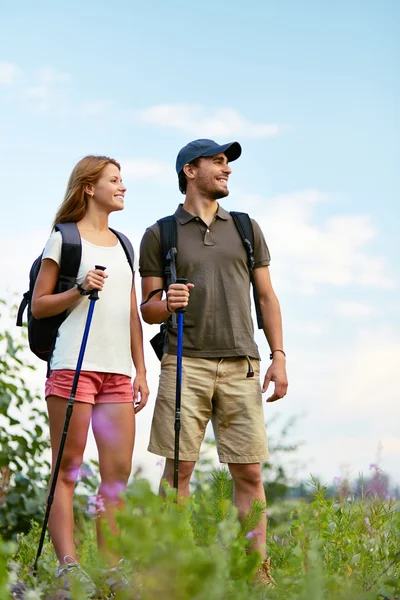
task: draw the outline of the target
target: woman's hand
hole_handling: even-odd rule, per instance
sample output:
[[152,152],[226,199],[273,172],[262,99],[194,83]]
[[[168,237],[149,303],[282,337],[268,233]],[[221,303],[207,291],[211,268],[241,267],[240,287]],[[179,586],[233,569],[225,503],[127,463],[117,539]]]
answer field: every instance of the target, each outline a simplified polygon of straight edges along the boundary
[[133,387],[134,409],[136,414],[146,406],[150,392],[147,384],[146,375],[137,372],[133,383]]
[[104,285],[104,280],[109,276],[102,270],[99,269],[89,270],[86,276],[81,285],[82,288],[88,291],[93,289],[102,290]]

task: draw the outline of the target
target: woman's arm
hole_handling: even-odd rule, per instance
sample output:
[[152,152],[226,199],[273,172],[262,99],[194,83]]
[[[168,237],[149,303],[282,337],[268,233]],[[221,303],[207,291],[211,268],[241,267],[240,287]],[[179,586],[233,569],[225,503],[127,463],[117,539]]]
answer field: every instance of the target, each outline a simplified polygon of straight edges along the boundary
[[[35,285],[32,298],[31,308],[33,316],[37,319],[40,319],[53,316],[61,313],[72,306],[81,296],[76,286],[67,291],[58,294],[54,294],[60,271],[58,264],[54,260],[46,258],[42,260],[41,267]],[[96,289],[100,290],[103,288],[104,280],[107,276],[102,270],[93,270],[88,272],[86,277],[81,286],[86,290]]]
[[143,341],[143,334],[142,327],[138,312],[135,286],[133,282],[131,296],[130,333],[131,331],[131,353],[136,372],[136,374],[133,385],[135,408],[135,413],[139,412],[147,403],[149,392],[146,377],[146,370],[144,358]]

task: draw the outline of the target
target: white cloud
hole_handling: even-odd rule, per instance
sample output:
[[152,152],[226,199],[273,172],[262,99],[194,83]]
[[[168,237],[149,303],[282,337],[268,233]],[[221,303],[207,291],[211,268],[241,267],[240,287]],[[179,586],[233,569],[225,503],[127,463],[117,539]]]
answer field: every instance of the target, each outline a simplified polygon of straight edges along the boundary
[[373,223],[372,215],[333,215],[317,222],[317,214],[318,204],[329,202],[329,197],[318,190],[307,190],[299,192],[275,197],[270,199],[254,196],[242,197],[242,205],[252,204],[252,213],[256,218],[264,232],[272,254],[272,267],[276,273],[276,280],[286,289],[295,289],[304,293],[314,293],[318,285],[348,286],[357,285],[388,289],[397,287],[398,282],[389,272],[386,259],[369,251],[369,245],[378,235]]
[[69,81],[71,78],[70,74],[65,72],[59,71],[50,67],[43,67],[37,71],[38,80],[44,84],[51,85],[57,83]]
[[5,85],[7,86],[15,84],[20,75],[22,71],[18,65],[9,62],[1,61],[0,64],[0,85]]
[[335,311],[340,315],[346,317],[368,317],[373,315],[375,311],[373,307],[367,304],[356,302],[348,301],[350,302],[339,302],[335,307]]
[[129,159],[121,160],[121,164],[122,174],[124,179],[145,180],[164,182],[175,180],[174,171],[169,163],[151,159],[140,158],[136,159]]
[[59,112],[64,110],[67,102],[67,97],[62,85],[70,80],[70,74],[48,67],[45,67],[38,70],[36,74],[35,83],[26,86],[24,92],[26,97],[33,102],[36,107],[42,112],[47,112],[55,109]]
[[140,120],[157,125],[174,128],[195,136],[235,137],[248,138],[265,138],[274,137],[286,129],[283,125],[277,124],[251,122],[233,109],[225,108],[212,111],[198,105],[176,105],[157,105],[144,110],[139,113]]

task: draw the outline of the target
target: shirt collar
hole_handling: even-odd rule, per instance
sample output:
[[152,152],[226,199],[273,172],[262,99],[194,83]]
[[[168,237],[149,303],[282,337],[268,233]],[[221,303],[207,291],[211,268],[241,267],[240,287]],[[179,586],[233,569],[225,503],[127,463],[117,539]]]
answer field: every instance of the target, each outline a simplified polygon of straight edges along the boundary
[[[196,215],[191,214],[183,208],[183,204],[179,204],[179,205],[175,213],[176,218],[181,225],[183,225],[191,221],[196,218]],[[226,220],[230,219],[230,214],[218,204],[218,209],[216,215],[219,219]]]

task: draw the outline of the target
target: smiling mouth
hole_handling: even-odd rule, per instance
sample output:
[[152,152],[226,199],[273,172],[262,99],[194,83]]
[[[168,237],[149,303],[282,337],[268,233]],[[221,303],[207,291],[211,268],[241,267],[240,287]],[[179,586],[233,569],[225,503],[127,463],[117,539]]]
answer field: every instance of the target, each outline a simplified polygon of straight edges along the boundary
[[115,197],[121,200],[124,200],[124,196],[122,195],[115,195]]

